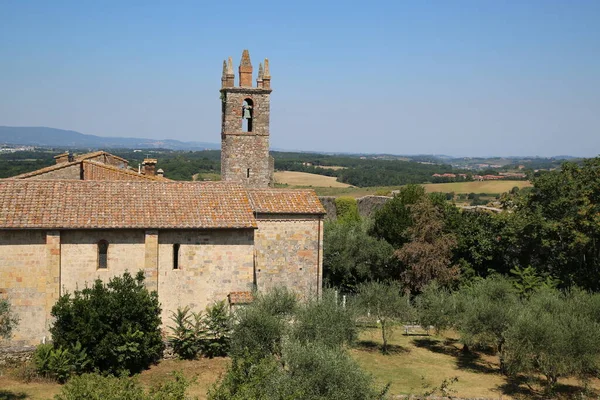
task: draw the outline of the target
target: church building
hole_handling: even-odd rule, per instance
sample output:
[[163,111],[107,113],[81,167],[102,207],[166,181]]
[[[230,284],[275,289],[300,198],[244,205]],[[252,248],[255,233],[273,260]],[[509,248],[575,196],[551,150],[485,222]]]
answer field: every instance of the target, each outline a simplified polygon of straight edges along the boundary
[[99,277],[103,281],[126,272],[144,271],[148,288],[158,292],[164,327],[168,326],[170,314],[180,307],[189,306],[192,310],[201,311],[213,301],[226,300],[232,305],[247,302],[254,290],[263,291],[276,286],[286,286],[304,297],[319,295],[322,282],[322,258],[324,209],[313,190],[273,189],[273,161],[269,154],[269,129],[271,82],[268,60],[260,64],[255,87],[249,52],[244,50],[239,68],[239,79],[236,87],[231,58],[224,62],[221,84],[222,120],[222,182],[192,182],[170,181],[156,166],[156,159],[146,159],[143,168],[132,169],[125,160],[104,151],[77,156],[66,153],[56,157],[56,165],[0,181],[0,296],[9,300],[20,321],[13,338],[2,346],[16,348],[36,345],[50,338],[48,330],[52,323],[50,311],[60,295],[85,287]]

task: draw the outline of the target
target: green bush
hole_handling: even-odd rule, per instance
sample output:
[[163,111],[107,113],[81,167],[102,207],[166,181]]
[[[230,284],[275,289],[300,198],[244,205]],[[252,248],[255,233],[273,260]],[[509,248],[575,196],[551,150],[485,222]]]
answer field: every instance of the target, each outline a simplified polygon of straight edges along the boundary
[[33,358],[37,373],[42,376],[54,379],[61,383],[65,382],[70,378],[72,374],[80,373],[86,369],[90,362],[85,351],[78,341],[71,349],[60,347],[56,348],[51,344],[42,344],[37,347]]
[[338,304],[335,292],[332,290],[326,290],[323,294],[321,299],[311,299],[302,307],[297,312],[295,316],[292,332],[292,337],[303,344],[318,342],[330,347],[339,347],[345,344],[349,344],[355,341],[357,337],[356,315],[350,304],[347,304],[345,308]]
[[148,291],[144,284],[144,275],[141,270],[134,279],[127,271],[122,277],[115,277],[105,284],[99,278],[92,287],[61,296],[52,309],[52,315],[56,320],[50,330],[55,349],[72,349],[78,341],[90,360],[85,370],[98,370],[103,372],[118,373],[125,371],[132,373],[141,371],[160,358],[164,347],[160,329],[160,310],[157,293]]
[[288,334],[289,322],[297,308],[297,298],[293,293],[284,288],[276,288],[268,292],[259,294],[251,305],[238,310],[231,338],[231,353],[233,357],[249,355],[258,359],[273,354],[280,354],[283,337]]
[[11,336],[13,330],[18,323],[18,318],[12,311],[10,303],[4,299],[0,299],[0,339],[9,339]]
[[221,300],[206,308],[206,314],[190,312],[189,307],[180,308],[172,314],[171,319],[175,325],[170,327],[172,335],[169,339],[175,353],[182,359],[194,359],[201,353],[210,358],[227,355],[230,345],[231,317],[227,309],[225,302]]
[[352,197],[339,197],[335,199],[336,211],[336,216],[339,221],[352,222],[360,221],[360,217],[357,203],[356,199]]
[[372,400],[385,398],[387,388],[376,390],[370,376],[363,372],[353,359],[340,349],[335,349],[318,342],[306,345],[293,341],[284,346],[281,359],[272,355],[258,360],[251,358],[234,358],[223,379],[212,387],[207,398],[211,400],[251,400],[258,399],[281,400],[293,399],[314,400],[336,399],[341,400]]
[[103,376],[99,374],[86,374],[74,377],[66,384],[62,387],[61,392],[54,398],[57,400],[80,400],[84,399],[97,400],[185,400],[190,398],[186,396],[186,391],[191,382],[187,380],[179,373],[175,373],[173,379],[161,385],[153,387],[150,391],[145,392],[140,384],[134,378],[123,377]]
[[427,330],[433,326],[437,334],[453,326],[456,318],[456,297],[446,288],[440,286],[436,281],[432,281],[429,285],[426,286],[421,294],[416,297],[415,304],[420,325]]

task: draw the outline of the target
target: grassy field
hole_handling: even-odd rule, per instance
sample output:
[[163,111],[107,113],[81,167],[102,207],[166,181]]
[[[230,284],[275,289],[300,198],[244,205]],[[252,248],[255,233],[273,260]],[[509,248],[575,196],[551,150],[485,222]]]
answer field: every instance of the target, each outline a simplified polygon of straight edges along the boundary
[[483,181],[461,182],[430,184],[423,184],[427,192],[442,192],[447,193],[451,192],[460,193],[492,193],[497,194],[510,191],[515,186],[520,188],[532,186],[529,181],[519,181],[500,180],[496,181]]
[[[443,380],[457,377],[458,381],[449,387],[456,392],[451,395],[459,397],[481,397],[497,399],[545,399],[534,382],[533,387],[537,391],[532,391],[519,379],[509,379],[499,372],[497,356],[481,353],[462,353],[461,346],[452,335],[440,337],[426,335],[418,332],[406,336],[400,329],[396,330],[391,339],[392,350],[390,355],[382,355],[377,348],[381,343],[379,330],[370,329],[362,332],[357,346],[350,350],[351,356],[372,376],[377,384],[382,387],[390,382],[390,395],[411,394],[422,395],[425,391],[440,386]],[[187,393],[205,400],[207,390],[224,372],[230,360],[220,358],[191,361],[166,360],[139,375],[137,379],[148,388],[168,379],[173,371],[182,371],[186,377],[197,379]],[[5,375],[0,377],[0,399],[50,399],[60,391],[60,384],[44,381],[25,383],[14,376],[14,371],[7,371]],[[558,388],[560,394],[557,398],[573,398],[581,388],[575,379],[561,379]],[[600,382],[596,379],[589,382],[597,396]]]
[[286,184],[291,186],[316,187],[327,187],[344,188],[352,186],[344,183],[342,183],[337,181],[335,177],[292,171],[279,171],[274,173],[275,182],[281,184]]
[[[359,197],[378,194],[385,195],[389,195],[392,190],[397,190],[401,187],[396,186],[384,187],[369,187],[361,188],[338,182],[335,177],[331,177],[315,174],[291,171],[279,171],[275,173],[275,179],[276,183],[293,187],[301,188],[312,187],[320,196],[346,196]],[[509,191],[515,186],[521,188],[531,186],[530,181],[519,181],[499,180],[497,181],[484,181],[462,182],[427,184],[423,185],[427,192],[442,192],[446,193],[453,192],[457,194],[466,193],[481,193],[500,194]]]

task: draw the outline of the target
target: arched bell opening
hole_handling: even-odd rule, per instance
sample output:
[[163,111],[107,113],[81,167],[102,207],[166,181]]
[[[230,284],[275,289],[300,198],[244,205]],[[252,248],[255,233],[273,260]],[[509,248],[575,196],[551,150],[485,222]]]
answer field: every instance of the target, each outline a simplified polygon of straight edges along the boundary
[[253,113],[254,105],[252,99],[246,98],[242,105],[242,132],[252,132]]

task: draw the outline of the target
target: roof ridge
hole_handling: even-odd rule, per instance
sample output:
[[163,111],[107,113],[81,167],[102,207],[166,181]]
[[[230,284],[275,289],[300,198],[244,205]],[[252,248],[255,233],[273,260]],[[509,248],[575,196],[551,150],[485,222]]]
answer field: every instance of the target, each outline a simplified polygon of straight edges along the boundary
[[5,179],[21,179],[41,174],[71,166],[75,165],[80,163],[81,161],[77,160],[75,161],[55,164],[45,167],[32,171],[21,174],[11,177]]

